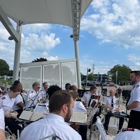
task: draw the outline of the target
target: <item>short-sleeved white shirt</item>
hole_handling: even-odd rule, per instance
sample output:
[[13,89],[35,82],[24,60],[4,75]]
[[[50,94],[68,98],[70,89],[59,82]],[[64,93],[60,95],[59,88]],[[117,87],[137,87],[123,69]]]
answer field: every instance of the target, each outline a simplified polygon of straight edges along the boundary
[[[21,135],[20,140],[38,140],[45,137],[49,136],[53,134],[55,134],[63,140],[82,140],[80,135],[79,135],[77,131],[76,131],[72,128],[65,122],[63,117],[59,116],[60,115],[52,114],[51,113],[49,114],[44,118],[29,125],[22,131]],[[48,140],[52,140],[52,138],[48,138]]]
[[41,97],[41,93],[37,92],[36,91],[32,89],[33,90],[31,90],[27,93],[26,102],[26,107],[36,106],[36,105],[39,99],[40,101]]
[[114,139],[112,140],[139,140],[140,138],[140,130],[135,129],[134,131],[126,131],[118,133]]
[[[131,96],[129,100],[128,105],[132,104],[135,100],[136,101],[140,102],[140,82],[139,82],[135,84],[135,86],[131,92],[130,96],[131,94]],[[137,108],[132,109],[130,110],[140,111],[140,103]]]
[[4,117],[4,112],[2,108],[0,108],[0,129],[5,130],[5,126]]
[[15,110],[22,109],[18,106],[16,105],[20,102],[24,103],[23,102],[23,99],[21,95],[19,94],[15,99],[15,104],[14,102],[13,110]]
[[8,93],[4,94],[1,98],[3,103],[2,108],[6,114],[7,113],[8,113],[12,110],[14,109],[12,109],[15,101],[15,98],[10,98]]
[[[87,91],[87,93],[86,91],[81,99],[81,101],[83,101],[88,105],[90,98],[92,95],[99,95],[99,93],[95,92],[97,93],[93,94],[89,91]],[[93,99],[91,102],[94,100],[97,102],[97,100]]]
[[[103,104],[108,106],[111,107],[112,101],[112,97],[110,96],[106,96],[108,97],[104,97],[104,99]],[[118,105],[116,104],[118,99],[114,96],[113,99],[113,106],[114,108],[118,108]]]

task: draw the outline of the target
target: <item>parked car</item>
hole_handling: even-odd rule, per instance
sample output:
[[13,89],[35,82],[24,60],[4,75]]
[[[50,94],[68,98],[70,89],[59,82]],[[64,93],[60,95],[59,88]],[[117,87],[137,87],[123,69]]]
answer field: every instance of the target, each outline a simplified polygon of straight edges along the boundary
[[105,86],[115,86],[115,83],[113,82],[106,82],[101,85]]

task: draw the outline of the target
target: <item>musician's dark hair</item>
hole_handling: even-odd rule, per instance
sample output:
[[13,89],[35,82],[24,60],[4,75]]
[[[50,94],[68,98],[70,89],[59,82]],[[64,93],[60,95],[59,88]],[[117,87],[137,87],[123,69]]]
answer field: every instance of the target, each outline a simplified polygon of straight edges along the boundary
[[49,109],[50,113],[55,113],[59,114],[63,105],[66,104],[68,107],[69,109],[71,102],[72,96],[67,92],[63,90],[59,90],[55,92],[51,97],[49,101]]
[[65,89],[67,89],[67,86],[70,85],[71,87],[71,84],[70,83],[66,83],[65,85]]
[[43,85],[44,87],[45,84],[49,84],[47,82],[43,82],[42,86]]
[[90,89],[90,91],[98,88],[95,86],[91,86]]
[[10,91],[17,92],[21,92],[21,87],[18,86],[18,85],[14,85],[10,87]]
[[48,93],[50,99],[53,94],[55,92],[59,90],[61,90],[61,88],[57,85],[51,85],[48,89],[47,93]]
[[129,73],[135,73],[136,76],[140,76],[140,71],[136,70],[138,71],[134,70],[136,71],[132,71]]
[[19,80],[15,80],[13,84],[13,85],[17,85],[21,82]]

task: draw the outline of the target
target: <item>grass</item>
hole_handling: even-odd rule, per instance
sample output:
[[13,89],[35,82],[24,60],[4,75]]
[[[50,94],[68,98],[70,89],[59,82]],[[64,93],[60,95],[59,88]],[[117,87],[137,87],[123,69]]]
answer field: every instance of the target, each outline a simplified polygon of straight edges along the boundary
[[[8,82],[8,85],[12,85],[12,79],[7,79],[6,82]],[[5,83],[5,80],[2,78],[0,78],[0,83]]]

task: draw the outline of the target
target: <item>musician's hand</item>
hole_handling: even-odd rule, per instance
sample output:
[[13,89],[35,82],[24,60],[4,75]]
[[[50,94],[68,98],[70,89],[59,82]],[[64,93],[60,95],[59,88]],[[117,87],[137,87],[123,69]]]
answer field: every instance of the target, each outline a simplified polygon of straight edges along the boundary
[[120,112],[120,109],[118,108],[116,108],[116,112]]
[[11,113],[6,113],[4,114],[6,118],[11,118]]

